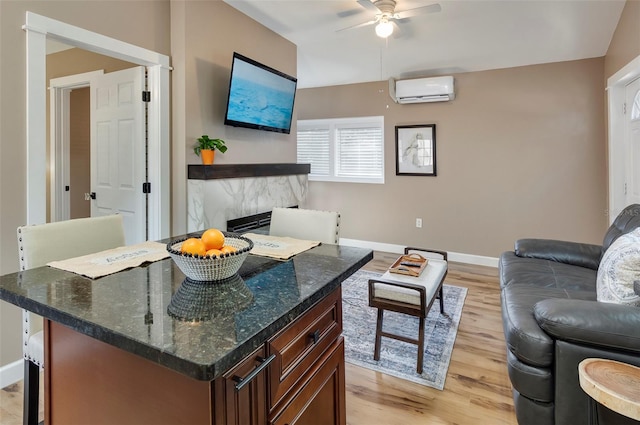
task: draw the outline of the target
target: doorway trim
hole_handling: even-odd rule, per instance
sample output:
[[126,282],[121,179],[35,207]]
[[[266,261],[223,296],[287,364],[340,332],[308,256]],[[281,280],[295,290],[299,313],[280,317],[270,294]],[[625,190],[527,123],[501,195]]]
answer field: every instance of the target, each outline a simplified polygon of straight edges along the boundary
[[620,164],[625,164],[625,113],[624,109],[625,99],[625,86],[640,76],[640,56],[638,56],[613,75],[607,79],[608,105],[608,166],[609,188],[608,217],[610,224],[626,205],[625,184],[626,167],[620,167]]
[[70,216],[70,205],[69,192],[62,188],[69,184],[70,178],[70,92],[74,89],[90,87],[92,79],[96,76],[105,74],[103,70],[98,70],[85,73],[51,79],[49,89],[50,105],[49,109],[50,113],[50,194],[51,198],[50,207],[51,221],[69,220]]
[[149,225],[149,240],[157,240],[170,236],[170,180],[168,171],[170,160],[169,129],[169,57],[165,55],[49,18],[27,11],[25,24],[22,28],[26,31],[27,105],[27,157],[26,168],[27,190],[27,224],[38,224],[46,222],[46,157],[43,153],[46,149],[46,39],[50,38],[72,46],[147,67],[148,79],[148,88],[151,92],[151,101],[148,106],[148,177],[152,190],[148,197],[147,217]]

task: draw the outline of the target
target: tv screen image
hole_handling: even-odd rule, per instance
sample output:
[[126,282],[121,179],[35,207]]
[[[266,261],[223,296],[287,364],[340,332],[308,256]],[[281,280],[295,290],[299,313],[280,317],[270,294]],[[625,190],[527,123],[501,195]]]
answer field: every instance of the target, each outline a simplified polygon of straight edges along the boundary
[[234,52],[225,121],[226,125],[245,127],[276,132],[289,133],[291,125],[296,89],[297,79]]

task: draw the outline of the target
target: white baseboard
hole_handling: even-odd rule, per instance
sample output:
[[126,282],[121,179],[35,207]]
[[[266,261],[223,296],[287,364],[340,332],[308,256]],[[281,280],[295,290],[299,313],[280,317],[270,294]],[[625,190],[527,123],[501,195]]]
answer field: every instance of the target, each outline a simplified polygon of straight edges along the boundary
[[450,261],[483,266],[493,267],[497,268],[499,263],[499,258],[495,257],[482,256],[469,254],[460,253],[452,252],[448,252],[448,258]]
[[[352,239],[340,238],[340,245],[372,249],[372,250],[377,251],[402,254],[404,251],[405,245],[400,245],[367,241],[358,240]],[[492,257],[452,252],[448,252],[448,260],[455,262],[493,267],[498,267],[498,258]]]
[[16,361],[0,367],[0,388],[3,388],[7,386],[15,383],[23,379],[24,367],[24,361],[25,360],[21,359]]

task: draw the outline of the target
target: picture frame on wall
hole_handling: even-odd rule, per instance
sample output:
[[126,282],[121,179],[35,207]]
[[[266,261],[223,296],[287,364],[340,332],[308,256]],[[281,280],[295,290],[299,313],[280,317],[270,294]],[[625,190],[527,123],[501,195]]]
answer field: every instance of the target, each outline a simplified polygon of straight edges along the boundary
[[423,125],[413,125],[395,126],[396,146],[396,175],[421,176],[437,176],[436,161],[436,124],[425,124]]

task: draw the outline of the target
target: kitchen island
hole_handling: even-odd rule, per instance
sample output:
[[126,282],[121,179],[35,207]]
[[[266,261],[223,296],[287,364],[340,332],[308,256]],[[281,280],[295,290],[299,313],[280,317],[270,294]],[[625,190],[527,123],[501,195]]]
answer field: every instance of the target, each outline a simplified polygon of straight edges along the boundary
[[206,285],[190,283],[170,258],[93,280],[47,266],[0,277],[0,298],[45,317],[45,423],[161,424],[344,423],[344,352],[342,336],[341,282],[373,258],[370,250],[321,244],[285,262],[249,255],[236,277],[217,285]]

